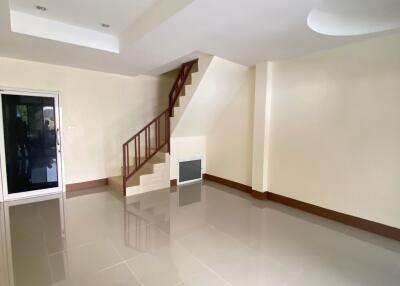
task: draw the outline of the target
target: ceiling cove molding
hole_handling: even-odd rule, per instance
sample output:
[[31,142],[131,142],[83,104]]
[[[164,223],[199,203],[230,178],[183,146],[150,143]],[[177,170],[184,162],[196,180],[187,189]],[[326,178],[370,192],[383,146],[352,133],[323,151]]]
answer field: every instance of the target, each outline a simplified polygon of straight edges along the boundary
[[85,47],[92,48],[118,54],[120,52],[119,41],[118,37],[108,34],[57,21],[44,18],[13,10],[10,10],[10,15],[11,31],[17,33],[68,43]]
[[120,36],[121,48],[127,48],[130,46],[149,32],[153,30],[193,2],[195,0],[160,0],[159,2],[147,11],[138,19],[134,21],[122,32]]
[[354,0],[350,2],[347,0],[326,0],[321,2],[309,12],[307,19],[308,26],[314,31],[321,34],[332,36],[353,36],[364,35],[387,31],[400,28],[400,1],[388,0]]

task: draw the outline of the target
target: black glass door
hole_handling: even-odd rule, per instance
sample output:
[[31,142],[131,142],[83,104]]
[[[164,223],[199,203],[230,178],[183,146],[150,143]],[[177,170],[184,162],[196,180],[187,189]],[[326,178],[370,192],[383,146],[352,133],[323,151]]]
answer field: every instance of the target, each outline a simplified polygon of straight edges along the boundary
[[2,94],[2,105],[5,155],[6,159],[6,169],[8,194],[12,194],[24,192],[58,187],[59,184],[57,158],[57,132],[55,110],[55,100],[51,97],[27,96],[8,94]]

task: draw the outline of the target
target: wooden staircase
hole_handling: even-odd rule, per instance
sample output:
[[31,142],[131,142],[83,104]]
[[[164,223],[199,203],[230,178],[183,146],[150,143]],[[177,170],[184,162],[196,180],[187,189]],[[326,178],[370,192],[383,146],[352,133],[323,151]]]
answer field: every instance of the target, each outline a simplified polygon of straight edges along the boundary
[[170,182],[169,177],[169,161],[170,143],[171,125],[170,121],[174,114],[175,107],[179,107],[179,98],[185,95],[185,86],[191,83],[191,75],[198,70],[198,61],[197,59],[184,64],[180,68],[179,73],[173,85],[169,95],[169,105],[166,109],[123,144],[123,162],[120,176],[108,178],[109,185],[114,189],[120,192],[125,196],[130,195],[137,194],[169,187]]

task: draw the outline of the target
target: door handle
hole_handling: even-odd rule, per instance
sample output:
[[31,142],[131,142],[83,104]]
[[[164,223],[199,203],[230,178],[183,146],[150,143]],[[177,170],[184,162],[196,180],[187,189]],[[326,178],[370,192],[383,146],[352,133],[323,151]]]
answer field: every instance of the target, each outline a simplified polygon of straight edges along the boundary
[[57,146],[60,146],[60,131],[58,127],[56,130],[56,140]]

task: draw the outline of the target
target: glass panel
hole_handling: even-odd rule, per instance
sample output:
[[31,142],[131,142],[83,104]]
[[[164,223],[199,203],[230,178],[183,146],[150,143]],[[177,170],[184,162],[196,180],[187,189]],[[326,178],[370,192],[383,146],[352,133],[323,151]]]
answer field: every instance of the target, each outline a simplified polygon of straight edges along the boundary
[[8,189],[8,194],[58,187],[57,156],[56,128],[55,115],[55,105],[54,98],[46,97],[11,95],[2,94],[2,99],[4,134],[6,161],[6,165]]

